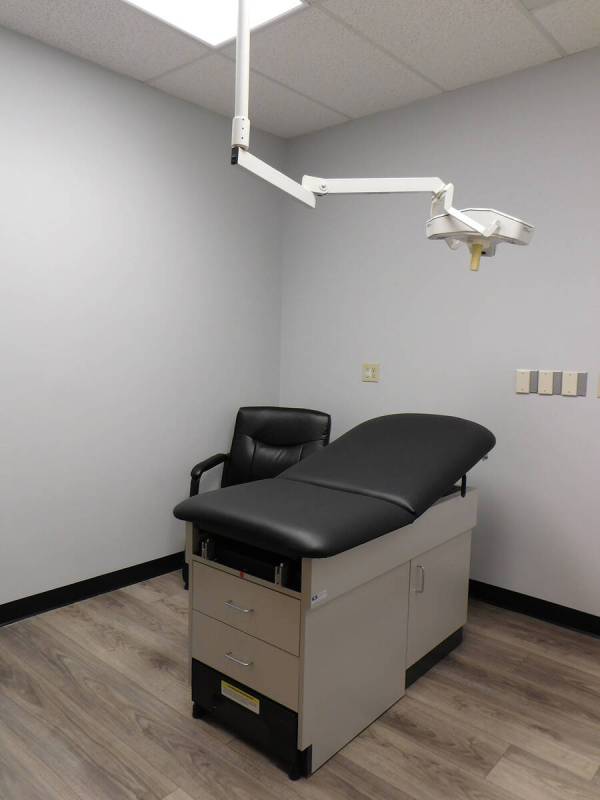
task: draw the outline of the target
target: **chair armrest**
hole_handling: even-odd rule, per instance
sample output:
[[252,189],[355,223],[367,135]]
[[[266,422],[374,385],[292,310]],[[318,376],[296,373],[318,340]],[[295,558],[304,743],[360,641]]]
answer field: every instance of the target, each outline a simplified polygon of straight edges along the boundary
[[228,457],[228,454],[218,453],[200,462],[193,467],[191,471],[190,496],[197,495],[199,490],[199,485],[202,474],[220,464],[225,462]]

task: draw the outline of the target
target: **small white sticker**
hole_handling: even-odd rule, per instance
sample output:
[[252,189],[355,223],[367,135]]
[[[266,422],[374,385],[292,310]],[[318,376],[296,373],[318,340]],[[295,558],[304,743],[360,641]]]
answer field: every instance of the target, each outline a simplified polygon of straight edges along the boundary
[[328,595],[328,590],[324,589],[314,594],[311,597],[311,608],[323,602],[327,599]]

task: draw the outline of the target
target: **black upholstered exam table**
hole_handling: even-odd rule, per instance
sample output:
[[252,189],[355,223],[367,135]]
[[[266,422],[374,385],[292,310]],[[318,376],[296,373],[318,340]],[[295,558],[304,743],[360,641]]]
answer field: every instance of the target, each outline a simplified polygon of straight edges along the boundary
[[460,642],[466,619],[471,531],[476,524],[477,492],[466,488],[465,474],[494,447],[494,434],[476,423],[454,417],[401,413],[369,420],[340,437],[333,444],[271,479],[226,488],[189,498],[176,507],[175,516],[187,522],[186,548],[190,565],[190,624],[194,715],[209,714],[286,765],[292,777],[310,774],[402,696],[406,686]]

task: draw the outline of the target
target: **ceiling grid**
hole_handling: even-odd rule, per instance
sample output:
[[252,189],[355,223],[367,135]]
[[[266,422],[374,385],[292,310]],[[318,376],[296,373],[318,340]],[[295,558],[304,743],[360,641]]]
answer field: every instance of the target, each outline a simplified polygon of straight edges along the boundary
[[[286,138],[297,136],[465,86],[540,64],[600,45],[600,0],[363,0],[304,0],[302,8],[254,32],[252,44],[252,125]],[[0,0],[0,24],[228,117],[233,105],[235,47],[231,42],[215,49],[120,0]]]

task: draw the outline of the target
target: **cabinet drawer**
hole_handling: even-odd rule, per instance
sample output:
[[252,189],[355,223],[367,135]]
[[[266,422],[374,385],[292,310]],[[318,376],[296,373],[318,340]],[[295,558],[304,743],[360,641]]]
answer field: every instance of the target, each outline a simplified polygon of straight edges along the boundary
[[192,657],[197,660],[235,679],[294,711],[298,709],[299,659],[290,654],[201,613],[194,611],[192,622]]
[[194,609],[237,629],[270,643],[295,655],[299,655],[300,617],[300,601],[294,598],[206,565],[194,563],[192,585]]

